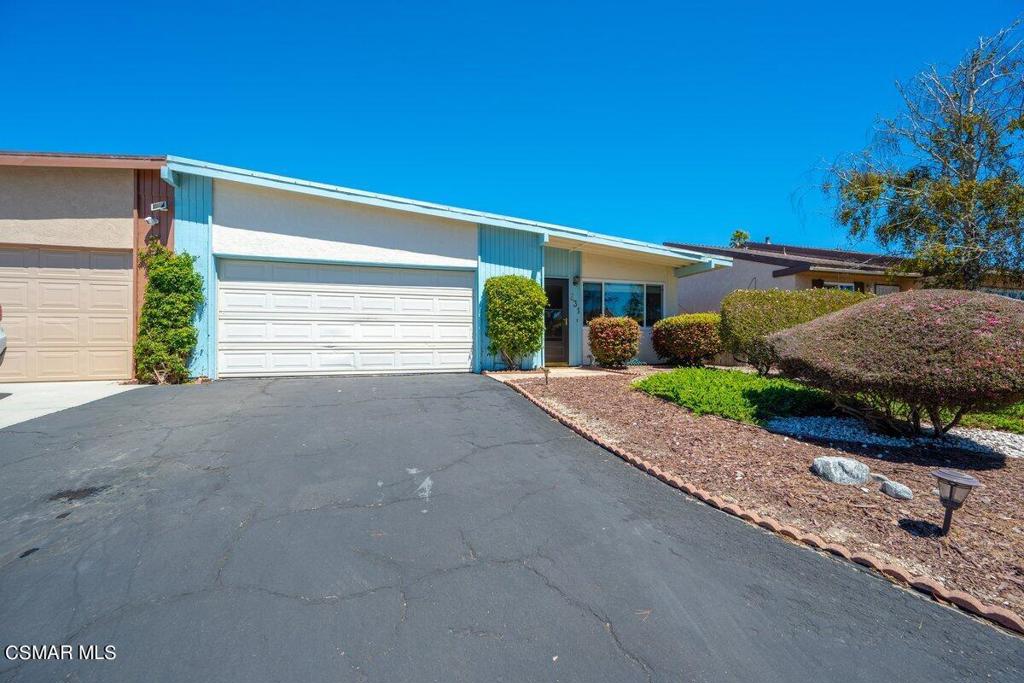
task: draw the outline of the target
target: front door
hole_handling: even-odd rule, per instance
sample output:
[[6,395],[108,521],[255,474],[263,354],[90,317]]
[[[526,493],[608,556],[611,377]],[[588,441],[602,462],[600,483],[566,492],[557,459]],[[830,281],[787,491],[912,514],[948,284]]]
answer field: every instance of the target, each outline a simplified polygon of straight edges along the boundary
[[547,297],[547,305],[545,309],[545,364],[568,364],[568,342],[569,338],[568,321],[568,280],[560,278],[545,278],[545,289]]

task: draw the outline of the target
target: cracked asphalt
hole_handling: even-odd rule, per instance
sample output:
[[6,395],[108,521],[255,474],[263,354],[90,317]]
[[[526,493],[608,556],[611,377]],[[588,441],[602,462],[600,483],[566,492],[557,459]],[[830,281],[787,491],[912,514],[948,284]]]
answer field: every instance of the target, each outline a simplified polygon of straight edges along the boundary
[[[890,584],[855,567],[783,541],[688,498],[578,437],[503,385],[476,375],[221,381],[211,385],[142,388],[0,431],[0,644],[72,644],[116,645],[114,661],[0,662],[0,681],[628,681],[1017,681],[1024,679],[1024,641]],[[101,490],[79,499],[50,499],[56,493],[90,487]]]

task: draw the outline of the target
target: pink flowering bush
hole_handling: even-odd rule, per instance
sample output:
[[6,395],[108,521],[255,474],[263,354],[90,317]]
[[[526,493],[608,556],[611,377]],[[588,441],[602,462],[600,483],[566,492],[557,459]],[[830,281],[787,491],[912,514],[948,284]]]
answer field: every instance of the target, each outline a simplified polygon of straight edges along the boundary
[[780,370],[787,376],[831,393],[840,407],[886,429],[910,433],[922,433],[922,418],[928,419],[938,437],[957,424],[965,413],[1002,407],[1024,399],[1024,303],[1004,297],[973,291],[915,290],[869,300],[768,337]]
[[619,367],[624,365],[639,353],[639,345],[641,333],[638,323],[632,318],[626,317],[610,317],[603,316],[592,319],[588,324],[589,330],[589,343],[594,360],[601,366],[612,367]]

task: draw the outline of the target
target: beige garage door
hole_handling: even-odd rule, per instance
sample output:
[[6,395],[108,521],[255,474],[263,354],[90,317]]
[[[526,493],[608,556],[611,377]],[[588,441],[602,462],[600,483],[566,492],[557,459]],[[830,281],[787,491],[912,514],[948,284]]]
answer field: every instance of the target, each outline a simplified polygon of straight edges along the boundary
[[0,247],[0,304],[3,308],[2,324],[8,336],[8,351],[0,370],[0,382],[64,380],[123,379],[131,377],[132,301],[132,256],[130,252]]

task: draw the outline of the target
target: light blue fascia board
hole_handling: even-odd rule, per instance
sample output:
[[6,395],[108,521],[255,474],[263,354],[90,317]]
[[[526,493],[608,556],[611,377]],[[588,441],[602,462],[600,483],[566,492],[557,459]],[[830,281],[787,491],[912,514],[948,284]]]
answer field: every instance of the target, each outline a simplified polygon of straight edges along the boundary
[[[505,367],[500,359],[487,353],[489,341],[486,334],[486,303],[484,297],[484,285],[489,278],[504,275],[522,275],[543,284],[544,272],[544,256],[543,237],[538,234],[481,224],[478,227],[478,260],[476,292],[474,366],[475,371],[501,369]],[[538,351],[526,364],[536,368],[543,363],[543,353]]]
[[243,254],[224,252],[216,252],[212,255],[219,259],[314,264],[365,267],[428,270],[438,270],[471,272],[476,270],[476,265],[461,266],[457,265],[402,263],[390,263],[359,261],[336,259],[325,259],[306,257],[278,256]]
[[[167,156],[167,173],[182,173],[323,197],[484,225],[540,234],[545,244],[550,237],[559,237],[631,251],[679,259],[681,266],[686,261],[701,261],[712,257],[700,252],[666,247],[658,244],[600,234],[587,230],[405,198],[254,171],[175,156]],[[715,257],[725,265],[732,265],[729,257]]]
[[216,379],[216,269],[211,247],[213,195],[211,178],[177,173],[175,185],[175,250],[180,253],[187,253],[195,258],[195,267],[203,279],[203,289],[204,301],[198,310],[194,321],[197,329],[197,345],[189,359],[189,372],[192,377],[205,376]]

